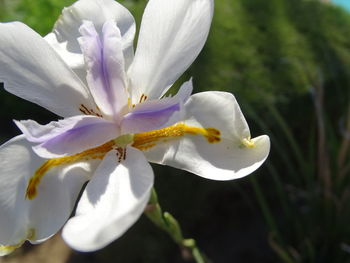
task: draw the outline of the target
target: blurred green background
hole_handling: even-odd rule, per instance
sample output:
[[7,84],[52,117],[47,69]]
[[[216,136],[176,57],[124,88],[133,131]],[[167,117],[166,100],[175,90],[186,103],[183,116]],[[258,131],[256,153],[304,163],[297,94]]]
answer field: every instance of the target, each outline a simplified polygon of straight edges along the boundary
[[[207,90],[225,90],[233,93],[239,102],[251,128],[252,135],[268,134],[273,142],[269,159],[257,172],[245,178],[229,182],[209,181],[179,170],[155,166],[156,187],[163,209],[172,213],[182,225],[185,236],[195,238],[199,246],[213,262],[260,263],[286,262],[331,263],[350,263],[350,161],[349,157],[350,133],[350,14],[341,8],[331,4],[315,0],[216,0],[214,19],[208,41],[201,54],[180,81],[194,77],[195,92]],[[69,251],[68,256],[47,251],[40,257],[40,262],[184,262],[178,248],[165,233],[155,227],[143,216],[124,236],[106,248],[95,253],[81,253]],[[20,20],[24,22],[44,36],[50,31],[62,8],[71,4],[72,0],[0,0],[0,21]],[[11,119],[32,119],[45,123],[58,118],[37,106],[11,95],[0,89],[0,109],[1,127],[0,140],[3,142],[19,133]],[[146,0],[125,0],[120,2],[131,10],[139,27]],[[32,248],[28,246],[8,257],[0,259],[0,262],[30,262],[24,259],[27,255],[38,253],[40,246]]]

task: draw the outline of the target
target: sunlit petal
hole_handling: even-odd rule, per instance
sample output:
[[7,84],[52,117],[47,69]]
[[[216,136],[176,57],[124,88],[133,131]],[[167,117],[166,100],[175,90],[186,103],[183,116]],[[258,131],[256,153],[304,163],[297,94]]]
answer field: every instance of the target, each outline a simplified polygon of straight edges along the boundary
[[0,81],[4,82],[4,86],[6,90],[22,98],[38,104],[59,115],[65,117],[81,114],[80,108],[82,104],[88,108],[97,110],[90,93],[84,85],[62,60],[52,48],[38,34],[22,23],[16,22],[11,23],[0,23],[0,58],[1,64],[0,69]]
[[185,71],[198,55],[202,48],[207,38],[213,14],[213,0],[150,0],[145,10],[143,17],[136,51],[134,60],[128,72],[132,91],[132,102],[136,104],[142,95],[146,95],[149,99],[158,99],[179,77]]
[[119,157],[117,157],[117,151],[112,151],[107,155],[98,168],[94,176],[87,186],[78,204],[76,215],[71,219],[67,223],[63,230],[63,237],[70,246],[81,251],[93,251],[101,248],[107,245],[119,237],[133,225],[136,220],[140,217],[148,201],[153,183],[153,171],[142,153],[135,149],[128,147],[125,153],[125,159],[119,163]]
[[0,147],[0,226],[0,253],[11,252],[15,247],[19,246],[27,239],[34,243],[44,240],[56,233],[65,223],[72,211],[80,190],[85,181],[88,180],[93,168],[89,162],[82,161],[72,164],[52,167],[42,179],[38,187],[37,196],[32,200],[26,199],[26,191],[29,180],[46,160],[40,158],[32,152],[31,145],[25,140],[24,136],[17,136]]
[[[144,147],[146,156],[149,161],[172,166],[181,169],[186,170],[203,177],[215,180],[229,180],[239,178],[248,175],[258,168],[266,159],[269,153],[270,147],[269,137],[265,135],[250,139],[249,128],[234,97],[230,93],[222,92],[204,92],[192,95],[185,105],[186,117],[183,124],[190,132],[181,136],[176,137],[161,141],[155,141],[154,146],[150,147]],[[212,132],[216,140],[210,140],[210,136],[202,136],[207,133]]]

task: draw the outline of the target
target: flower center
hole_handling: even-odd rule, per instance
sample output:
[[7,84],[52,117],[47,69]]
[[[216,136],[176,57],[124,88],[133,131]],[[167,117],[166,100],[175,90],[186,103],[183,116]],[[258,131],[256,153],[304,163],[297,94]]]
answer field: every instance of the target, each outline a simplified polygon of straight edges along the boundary
[[98,159],[102,160],[107,153],[113,149],[116,149],[118,153],[118,161],[120,162],[126,159],[126,146],[129,145],[142,151],[147,150],[153,147],[158,143],[163,143],[169,140],[185,136],[186,134],[191,135],[201,135],[210,143],[217,143],[221,141],[220,135],[220,131],[214,128],[199,128],[187,125],[183,123],[179,123],[169,127],[157,130],[142,133],[132,134],[125,134],[98,147],[90,149],[74,155],[51,159],[47,161],[40,167],[36,171],[33,177],[30,178],[26,192],[26,199],[33,200],[37,195],[37,188],[41,181],[41,180],[50,169],[57,166],[69,164],[80,161],[87,161],[93,159]]

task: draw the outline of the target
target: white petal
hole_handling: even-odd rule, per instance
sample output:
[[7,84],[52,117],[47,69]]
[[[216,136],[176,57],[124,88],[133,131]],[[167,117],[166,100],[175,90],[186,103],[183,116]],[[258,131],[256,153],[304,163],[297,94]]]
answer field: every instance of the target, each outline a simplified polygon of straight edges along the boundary
[[128,72],[132,88],[132,102],[137,103],[142,94],[146,95],[149,99],[158,99],[178,78],[189,66],[197,56],[201,50],[207,38],[213,14],[213,0],[150,0],[145,10],[142,21],[138,43],[134,60]]
[[99,146],[119,136],[119,129],[116,124],[98,117],[80,115],[50,123],[46,125],[41,125],[32,120],[20,121],[21,122],[16,121],[17,126],[19,127],[29,141],[40,144],[33,148],[36,153],[41,157],[50,159],[79,153],[85,150]]
[[146,150],[145,154],[149,161],[172,166],[181,169],[189,171],[205,178],[216,180],[229,180],[239,178],[248,175],[258,168],[266,159],[269,153],[270,147],[269,137],[264,135],[250,140],[250,133],[246,122],[235,99],[232,94],[224,92],[205,92],[192,95],[185,105],[186,117],[184,123],[187,127],[206,128],[213,128],[220,132],[220,141],[210,143],[207,138],[201,135],[194,135],[195,131],[182,137],[174,138],[169,138],[166,142],[160,143]]
[[74,70],[78,68],[83,67],[84,63],[84,58],[79,50],[80,53],[77,53],[69,52],[67,48],[67,42],[59,42],[57,39],[57,35],[53,33],[49,33],[49,34],[44,37],[44,38],[59,55],[70,68]]
[[[71,6],[63,10],[62,14],[56,23],[53,31],[56,36],[56,42],[52,36],[48,36],[50,43],[54,45],[58,52],[62,55],[65,60],[69,63],[72,53],[81,54],[80,48],[77,40],[80,36],[79,29],[83,22],[85,20],[93,22],[98,32],[101,32],[104,22],[108,20],[112,20],[116,21],[121,32],[123,45],[123,51],[126,62],[126,66],[127,68],[133,58],[133,42],[136,28],[134,18],[127,9],[120,4],[113,0],[81,0],[76,2]],[[76,67],[77,65],[73,63],[69,66]],[[65,48],[68,53],[63,51]]]
[[61,116],[69,116],[81,114],[79,108],[83,103],[86,107],[93,108],[94,103],[87,89],[79,79],[67,66],[48,44],[39,35],[22,23],[16,22],[12,23],[0,23],[0,81],[4,82],[4,86],[6,90],[20,97],[40,105]]
[[118,159],[116,155],[116,151],[111,151],[105,158],[96,171],[94,176],[87,186],[78,204],[76,215],[68,221],[63,230],[63,237],[70,246],[80,251],[93,251],[101,248],[107,245],[119,237],[133,225],[143,212],[148,201],[153,183],[153,171],[142,153],[136,149],[129,147],[126,150],[126,159],[118,163]]
[[0,253],[4,253],[12,246],[20,245],[27,239],[34,243],[44,240],[57,232],[62,226],[68,218],[74,207],[76,199],[83,184],[89,177],[92,168],[88,162],[78,162],[74,164],[57,166],[50,168],[42,179],[37,189],[37,195],[31,200],[26,198],[27,187],[29,180],[34,174],[37,169],[46,161],[36,156],[31,149],[31,145],[25,140],[24,136],[17,136],[0,147],[0,242]]
[[58,54],[70,68],[80,79],[85,85],[86,86],[88,86],[86,80],[86,70],[84,64],[84,58],[82,54],[80,53],[73,53],[68,51],[67,48],[67,42],[59,42],[57,39],[57,35],[53,33],[49,33],[49,34],[44,37],[44,38],[49,44]]

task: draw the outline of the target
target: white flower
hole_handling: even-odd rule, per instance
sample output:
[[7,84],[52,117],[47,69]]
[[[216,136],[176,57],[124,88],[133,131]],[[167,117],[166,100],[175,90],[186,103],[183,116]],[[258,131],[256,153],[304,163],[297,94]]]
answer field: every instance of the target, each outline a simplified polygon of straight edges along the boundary
[[[268,156],[270,146],[269,137],[263,136],[251,139],[248,126],[235,99],[229,92],[204,92],[190,96],[192,89],[191,80],[183,84],[178,94],[173,97],[163,97],[167,90],[195,59],[204,45],[209,31],[213,10],[213,0],[150,0],[144,12],[135,56],[133,49],[135,29],[134,19],[124,7],[112,0],[80,0],[70,7],[64,9],[51,34],[43,38],[22,23],[0,23],[0,78],[5,84],[5,90],[37,104],[65,118],[42,126],[31,120],[15,122],[23,133],[0,147],[0,254],[5,255],[21,245],[26,240],[35,243],[42,242],[57,232],[63,225],[63,237],[70,246],[81,251],[91,251],[104,247],[124,233],[141,215],[148,201],[153,183],[153,172],[148,161],[173,166],[213,180],[229,180],[246,176],[258,168]],[[78,203],[75,215],[69,219],[80,191],[86,181],[89,181]]]

